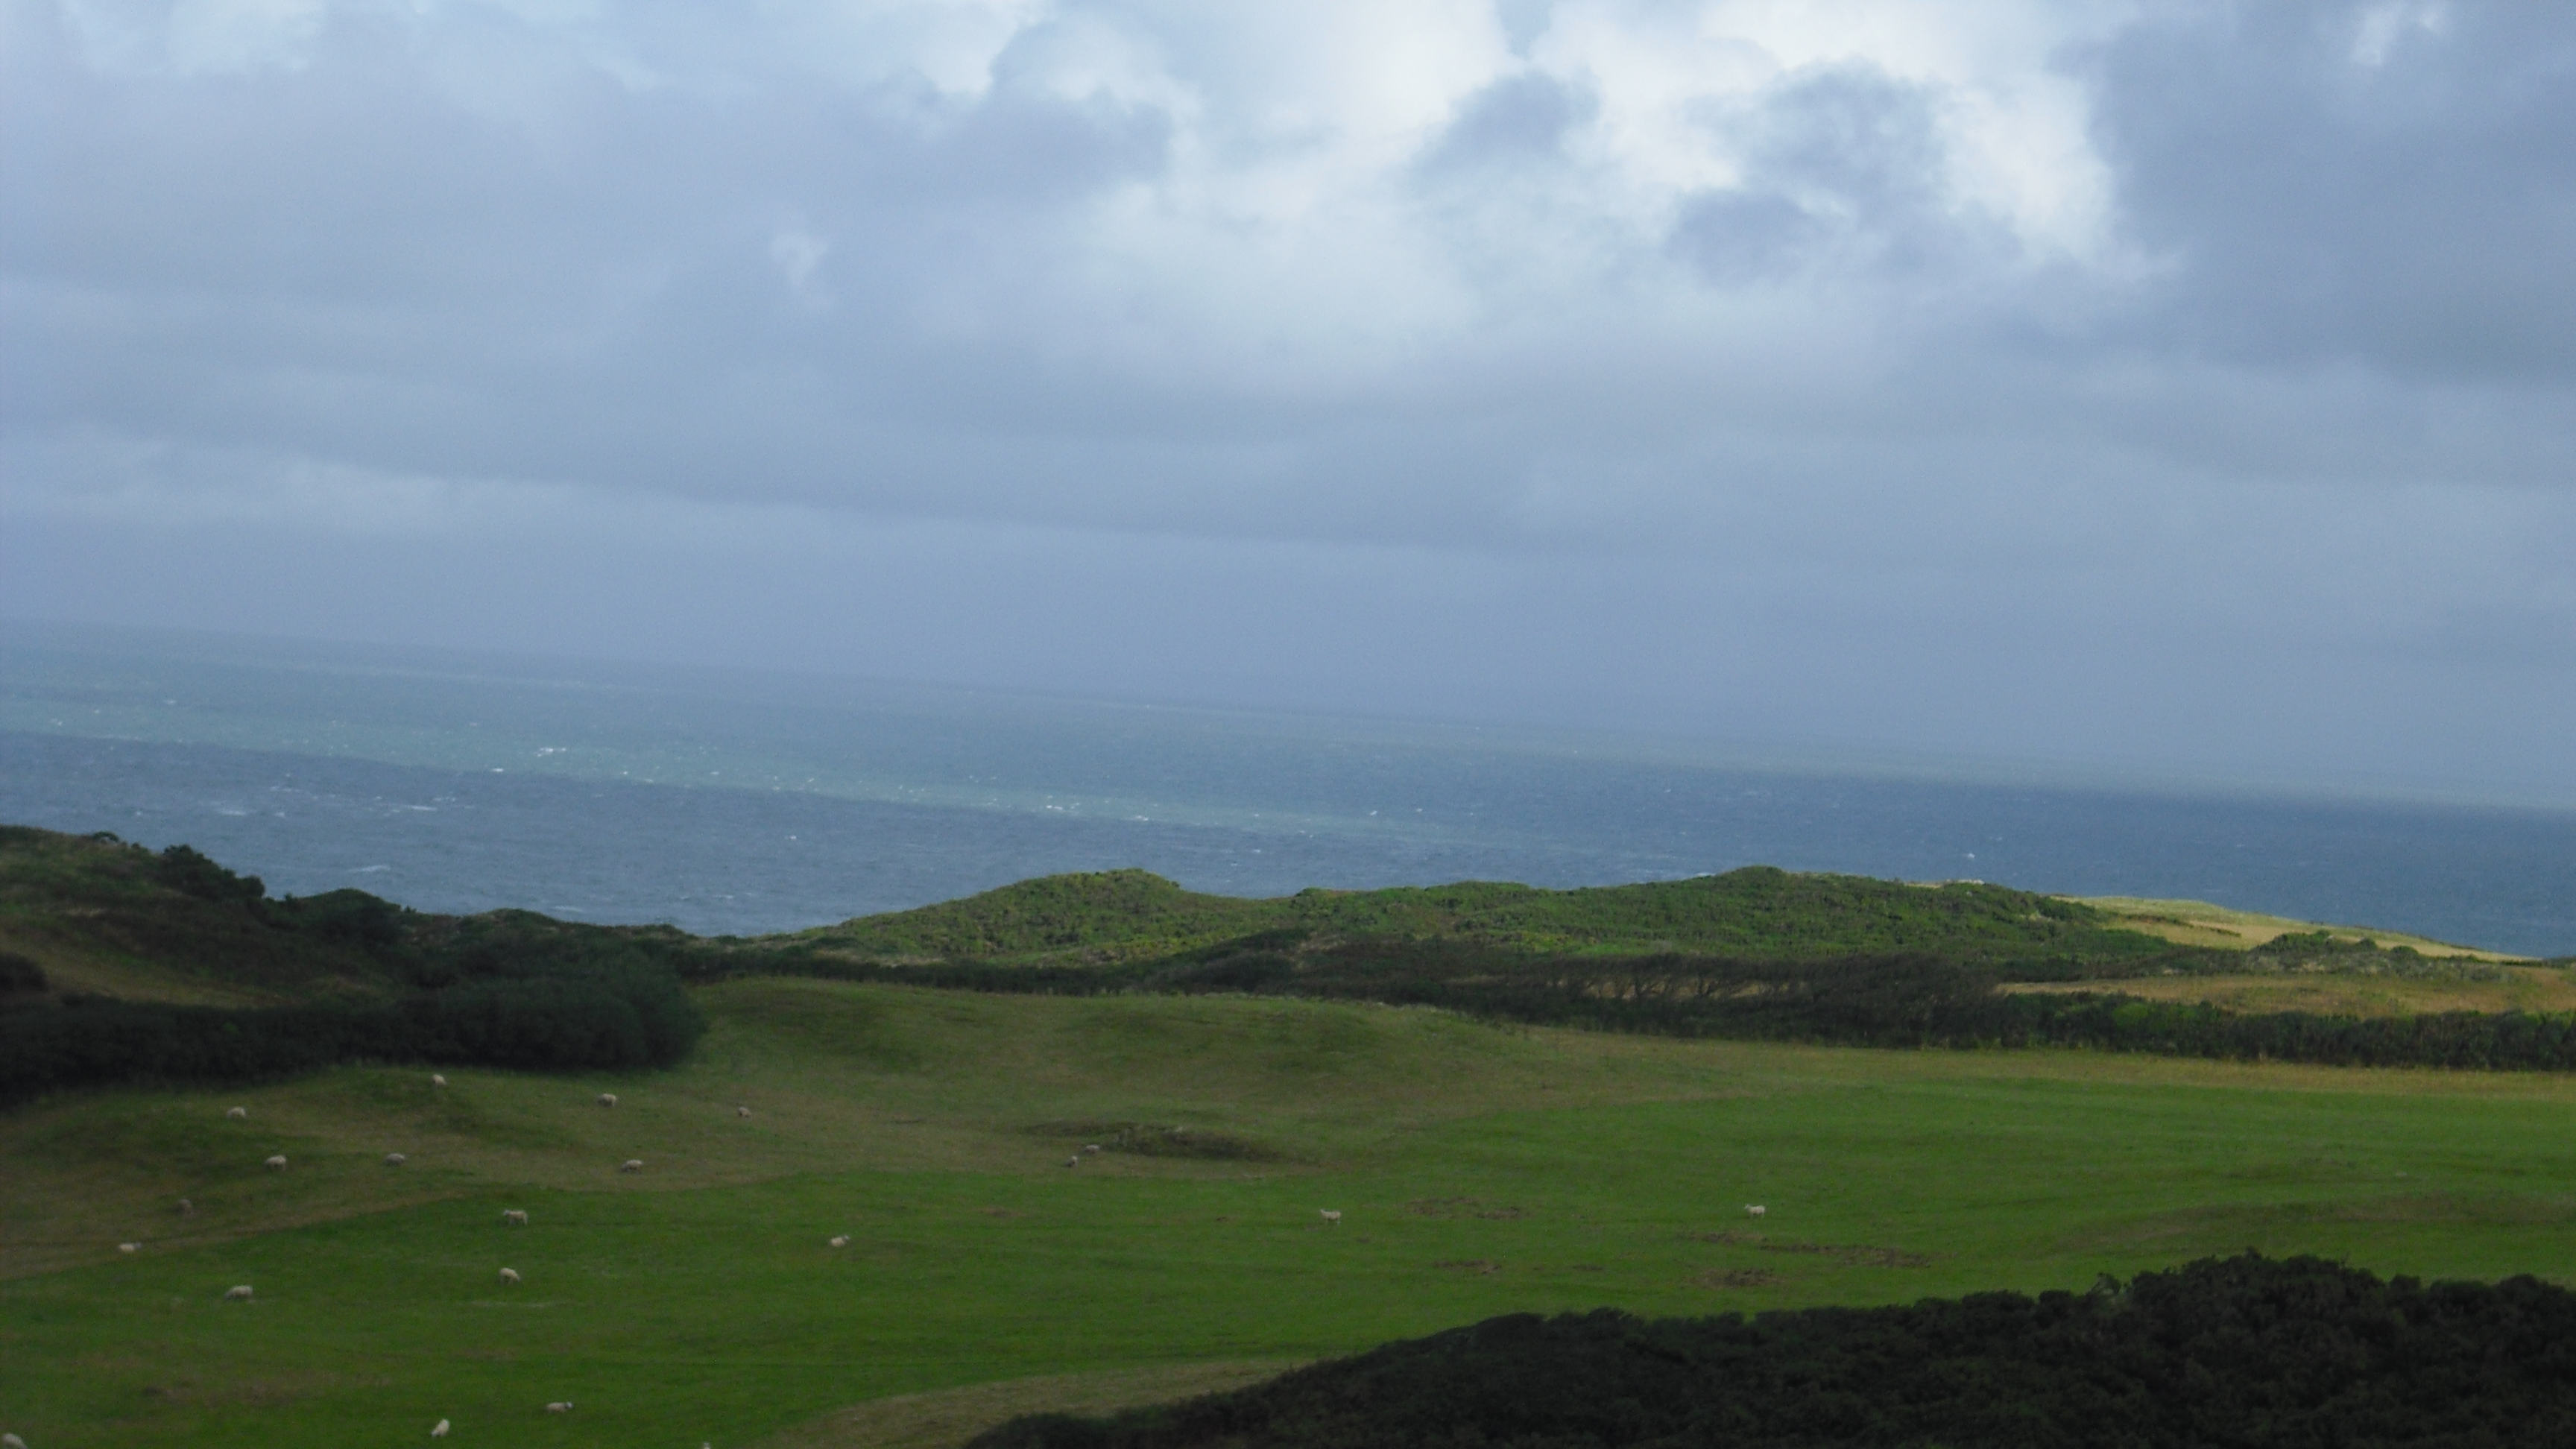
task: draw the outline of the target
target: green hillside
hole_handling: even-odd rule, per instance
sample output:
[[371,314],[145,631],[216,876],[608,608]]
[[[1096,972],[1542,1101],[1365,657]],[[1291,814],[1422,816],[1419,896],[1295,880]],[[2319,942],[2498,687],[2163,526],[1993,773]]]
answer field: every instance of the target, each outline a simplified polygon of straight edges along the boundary
[[1918,950],[1958,960],[1993,961],[2069,956],[2092,958],[2141,957],[2171,952],[2169,941],[2116,926],[2111,915],[2079,902],[1967,881],[1928,887],[1863,877],[1750,868],[1678,881],[1560,890],[1482,882],[1358,891],[1310,889],[1289,897],[1255,900],[1196,893],[1139,869],[1046,877],[920,909],[861,918],[796,935],[796,944],[879,961],[966,959],[1019,964],[1092,964],[1155,957],[1266,931],[1295,929],[1332,936],[1458,940],[1537,953],[1688,953],[1791,960]]

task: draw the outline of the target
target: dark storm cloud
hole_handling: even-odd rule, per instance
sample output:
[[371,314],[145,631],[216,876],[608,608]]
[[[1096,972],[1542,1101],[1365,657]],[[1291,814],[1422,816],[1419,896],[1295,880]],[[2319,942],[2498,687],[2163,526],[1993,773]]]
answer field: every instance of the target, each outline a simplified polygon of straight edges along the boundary
[[2154,292],[2153,334],[2264,365],[2344,359],[2409,377],[2564,380],[2576,371],[2576,27],[2563,7],[2511,3],[2360,7],[2311,1],[2197,11],[2178,21],[2152,17],[2109,41],[2087,64],[2098,78],[2096,132],[2116,178],[2123,222],[2142,245],[2171,258],[2178,272]]
[[1597,112],[1597,97],[1544,74],[1522,74],[1497,81],[1460,102],[1455,118],[1425,154],[1421,168],[1434,175],[1473,170],[1492,164],[1510,165],[1559,156],[1567,131]]
[[1721,286],[1814,271],[1877,273],[1951,272],[1975,260],[1980,241],[1991,248],[2002,240],[1974,214],[1960,215],[1942,184],[1951,166],[1930,94],[1869,67],[1843,66],[1791,77],[1753,104],[1713,119],[1712,125],[1734,142],[1744,170],[1740,184],[1703,191],[1682,201],[1670,241],[1674,250]]

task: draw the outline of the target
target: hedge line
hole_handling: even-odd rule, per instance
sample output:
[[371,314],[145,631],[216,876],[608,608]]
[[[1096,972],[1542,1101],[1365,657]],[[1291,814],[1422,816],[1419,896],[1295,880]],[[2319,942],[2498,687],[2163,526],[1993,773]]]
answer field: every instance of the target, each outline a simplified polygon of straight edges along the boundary
[[705,1029],[704,1019],[670,972],[628,971],[478,981],[389,1003],[301,1005],[259,1009],[223,1009],[90,999],[0,1013],[0,1104],[16,1103],[50,1091],[132,1082],[238,1082],[282,1076],[358,1061],[476,1064],[527,1069],[629,1069],[673,1064],[685,1056]]
[[2576,1071],[2576,1013],[2453,1012],[2400,1017],[2348,1017],[2295,1012],[2246,1014],[2206,1005],[2153,1002],[2114,993],[2004,993],[1991,970],[1918,954],[1797,963],[1676,956],[1626,958],[1525,956],[1457,942],[1379,938],[1305,951],[1298,932],[1276,932],[1157,961],[1095,968],[1028,968],[969,961],[903,966],[781,954],[769,969],[797,974],[1012,994],[1242,993],[1434,1006],[1517,1022],[1670,1035],[1889,1047],[2076,1047],[2167,1055],[2344,1065]]

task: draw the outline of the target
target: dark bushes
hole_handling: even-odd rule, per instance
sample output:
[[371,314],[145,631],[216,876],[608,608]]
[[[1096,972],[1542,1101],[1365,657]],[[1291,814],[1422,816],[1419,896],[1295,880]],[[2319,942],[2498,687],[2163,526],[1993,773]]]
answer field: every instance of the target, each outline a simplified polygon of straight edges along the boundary
[[24,955],[14,951],[0,950],[0,996],[40,993],[48,989],[49,982],[39,963]]
[[976,1449],[1399,1449],[1507,1445],[1517,1449],[1814,1449],[1829,1446],[2013,1445],[2034,1449],[2180,1449],[2184,1446],[2515,1449],[2576,1443],[2576,1294],[2525,1276],[2495,1284],[2394,1282],[2308,1257],[2275,1262],[2250,1254],[2102,1284],[2089,1294],[1995,1292],[1905,1306],[1649,1321],[1606,1310],[1580,1315],[1506,1317],[1297,1371],[1257,1387],[1095,1422],[1057,1416],[1019,1420],[973,1441]]
[[2458,1012],[2401,1017],[2345,1017],[2295,1013],[2241,1014],[2210,1006],[2151,1002],[2114,994],[2001,992],[1994,969],[1919,954],[1800,962],[1697,957],[1541,956],[1450,940],[1367,938],[1305,950],[1298,933],[1274,933],[1152,961],[1103,967],[1015,967],[975,962],[899,966],[783,956],[771,958],[772,967],[807,974],[1013,994],[1244,993],[1434,1006],[1517,1022],[1660,1034],[1905,1048],[2068,1046],[2159,1054],[2365,1066],[2425,1066],[2495,1070],[2576,1070],[2576,1014]]
[[484,980],[391,1003],[317,1004],[245,1010],[79,999],[57,1007],[0,1012],[0,1103],[13,1103],[53,1090],[133,1081],[232,1082],[294,1074],[352,1061],[408,1061],[540,1069],[629,1069],[673,1064],[685,1056],[704,1029],[703,1018],[668,972],[614,971],[586,975]]

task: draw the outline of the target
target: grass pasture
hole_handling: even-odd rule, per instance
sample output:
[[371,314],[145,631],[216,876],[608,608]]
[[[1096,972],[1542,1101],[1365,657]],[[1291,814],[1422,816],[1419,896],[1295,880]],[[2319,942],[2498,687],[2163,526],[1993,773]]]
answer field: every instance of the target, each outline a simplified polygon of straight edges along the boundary
[[[1504,1312],[1618,1306],[1653,1315],[1906,1300],[1994,1287],[2063,1288],[2243,1247],[2333,1255],[2386,1274],[2576,1279],[2576,1085],[2555,1076],[2346,1071],[2057,1052],[1876,1052],[1494,1028],[1427,1011],[1279,999],[981,996],[765,978],[702,990],[713,1029],[685,1067],[602,1079],[451,1070],[443,1093],[420,1072],[352,1068],[232,1093],[112,1092],[53,1100],[0,1117],[0,1423],[38,1445],[355,1445],[417,1441],[443,1416],[460,1444],[946,1444],[1001,1415],[1175,1393]],[[1258,1153],[1103,1152],[1068,1171],[1063,1123],[1178,1126]]]

